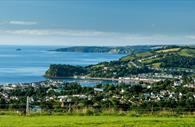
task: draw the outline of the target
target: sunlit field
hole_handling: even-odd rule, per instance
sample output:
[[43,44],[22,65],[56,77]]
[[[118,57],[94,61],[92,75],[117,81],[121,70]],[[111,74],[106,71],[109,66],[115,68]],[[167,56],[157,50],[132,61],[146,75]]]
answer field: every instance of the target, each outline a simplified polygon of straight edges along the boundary
[[43,116],[27,116],[7,115],[1,115],[0,118],[0,127],[194,127],[195,125],[195,118],[191,117],[158,117],[150,116],[146,117],[142,116],[141,117],[119,116],[73,116],[67,115],[59,116],[55,115],[47,116],[49,115]]

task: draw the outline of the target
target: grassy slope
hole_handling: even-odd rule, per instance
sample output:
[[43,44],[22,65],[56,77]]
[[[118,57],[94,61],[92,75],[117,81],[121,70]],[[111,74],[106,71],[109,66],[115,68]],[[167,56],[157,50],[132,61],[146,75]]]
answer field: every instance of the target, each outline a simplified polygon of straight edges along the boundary
[[172,48],[168,49],[158,50],[155,52],[161,53],[165,53],[176,52],[180,50],[180,48]]
[[180,55],[185,56],[191,57],[195,57],[195,49],[182,49],[179,53]]
[[28,117],[20,116],[2,115],[4,116],[0,116],[0,127],[194,127],[195,125],[195,120],[194,118],[190,118],[168,117],[138,117],[118,116],[34,116]]
[[[160,60],[165,58],[163,56],[162,58],[162,53],[163,54],[166,55],[164,54],[169,54],[169,53],[182,56],[189,57],[195,57],[195,50],[194,48],[182,47],[180,48],[172,48],[162,49],[151,52],[138,53],[134,55],[130,55],[122,58],[119,60],[123,61],[140,60],[141,60],[142,65],[143,64],[150,65],[150,66],[159,68],[159,67],[161,63],[156,62],[154,61]],[[157,56],[158,57],[154,57],[152,56],[155,56],[156,54]],[[158,56],[159,55],[161,55],[161,56]],[[154,58],[150,58],[152,57],[153,57]]]
[[[123,57],[117,61],[108,62],[104,62],[86,67],[89,71],[91,73],[87,75],[93,77],[112,77],[117,76],[121,77],[131,75],[129,74],[146,73],[146,71],[144,72],[146,66],[149,67],[156,68],[156,69],[169,67],[170,69],[171,67],[178,68],[195,68],[195,63],[194,65],[195,57],[195,48],[189,47],[180,47],[176,46],[178,47],[167,47],[160,49],[145,52],[139,53],[137,53]],[[59,68],[55,69],[51,69],[53,73],[54,74],[49,73],[49,78],[50,77],[52,77],[50,75],[57,75],[55,70],[63,70]],[[66,77],[64,73],[63,72],[62,76],[56,76],[59,77]],[[59,71],[62,72],[64,71]]]

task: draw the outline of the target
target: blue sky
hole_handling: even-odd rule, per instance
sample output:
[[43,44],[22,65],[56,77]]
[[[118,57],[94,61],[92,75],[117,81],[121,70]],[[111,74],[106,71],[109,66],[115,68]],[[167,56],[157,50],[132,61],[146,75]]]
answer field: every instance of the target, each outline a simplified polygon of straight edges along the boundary
[[4,44],[8,45],[12,44],[29,45],[132,45],[155,44],[195,44],[195,1],[191,0],[0,0],[0,44]]

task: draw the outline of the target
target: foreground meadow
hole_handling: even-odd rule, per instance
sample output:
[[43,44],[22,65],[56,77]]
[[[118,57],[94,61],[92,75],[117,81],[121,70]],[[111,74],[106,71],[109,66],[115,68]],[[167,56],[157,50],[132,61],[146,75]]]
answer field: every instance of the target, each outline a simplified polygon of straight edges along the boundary
[[27,116],[7,115],[0,115],[0,127],[195,127],[195,118],[191,117],[156,117],[152,116],[144,117],[140,117],[120,116],[71,116],[67,115],[63,116],[58,116],[54,115],[48,116]]

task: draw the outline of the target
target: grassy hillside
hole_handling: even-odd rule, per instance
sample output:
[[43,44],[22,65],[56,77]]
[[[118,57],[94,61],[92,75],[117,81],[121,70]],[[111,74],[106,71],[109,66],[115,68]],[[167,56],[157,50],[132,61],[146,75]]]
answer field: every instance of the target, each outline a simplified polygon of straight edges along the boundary
[[195,48],[185,47],[167,47],[165,48],[148,52],[140,53],[134,54],[136,55],[131,55],[121,58],[120,61],[128,62],[131,61],[136,61],[143,65],[145,65],[151,67],[159,68],[164,67],[177,67],[194,69],[195,67]]
[[[190,69],[195,69],[195,48],[186,47],[172,46],[164,47],[161,49],[139,53],[134,54],[123,57],[120,60],[116,61],[106,62],[98,64],[90,67],[90,72],[92,72],[90,76],[95,77],[95,76],[100,77],[98,76],[109,77],[122,77],[126,76],[139,74],[144,73],[149,73],[154,72],[165,71],[162,69],[169,69],[169,68],[179,72],[180,73],[184,73],[180,70],[178,69],[183,69],[184,71],[188,71],[185,69],[189,69],[190,72],[192,70]],[[170,72],[174,73],[172,71],[172,70]]]
[[[142,52],[140,53],[136,53],[123,57],[120,59],[115,61],[107,62],[103,62],[98,64],[85,67],[80,70],[85,70],[84,76],[85,75],[92,77],[116,78],[120,77],[124,77],[132,75],[151,73],[167,72],[166,68],[167,69],[170,69],[168,73],[175,74],[176,74],[175,71],[178,74],[183,75],[194,73],[195,65],[195,48],[190,47],[170,46],[164,46],[163,48],[159,49],[155,49],[151,51]],[[50,72],[59,72],[58,69],[53,69],[53,71],[50,67]],[[76,74],[75,70],[73,74]]]
[[194,127],[195,123],[194,118],[186,117],[187,118],[175,117],[151,117],[153,116],[145,117],[139,117],[119,116],[31,116],[27,117],[21,116],[14,116],[2,115],[4,116],[0,116],[0,127]]

